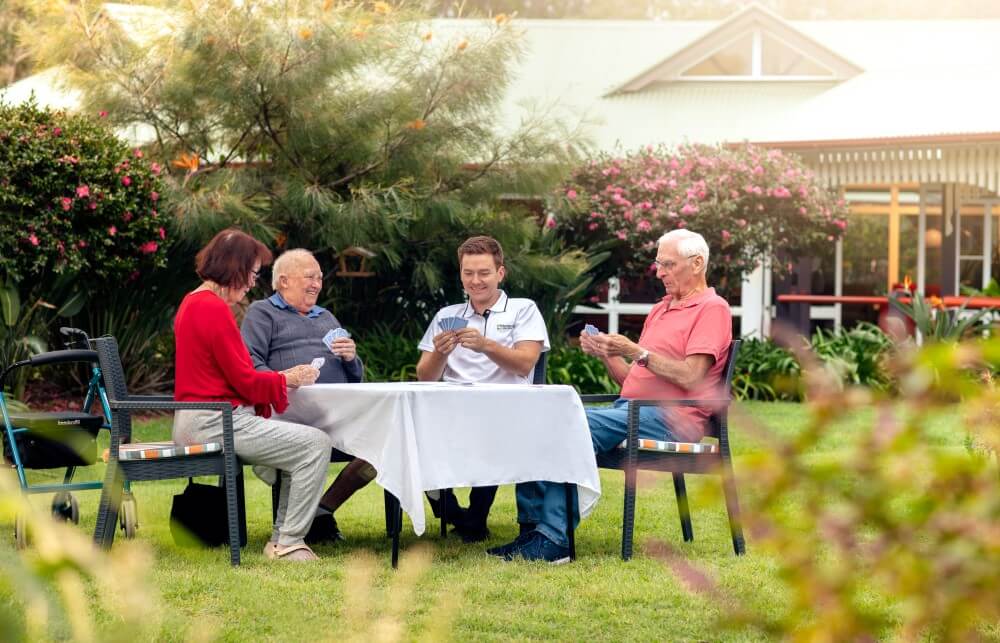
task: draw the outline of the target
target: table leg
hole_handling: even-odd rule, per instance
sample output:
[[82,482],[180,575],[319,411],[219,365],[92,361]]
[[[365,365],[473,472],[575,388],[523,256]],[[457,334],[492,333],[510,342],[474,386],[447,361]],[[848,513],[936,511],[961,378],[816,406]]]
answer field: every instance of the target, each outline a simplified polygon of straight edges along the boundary
[[402,526],[402,510],[398,499],[393,495],[385,490],[385,504],[388,517],[388,523],[390,527],[390,534],[392,538],[392,546],[391,563],[393,570],[398,567],[400,533]]
[[566,505],[567,527],[568,544],[570,552],[570,557],[571,561],[576,561],[574,518],[575,505],[574,498],[575,485],[571,483],[564,483]]

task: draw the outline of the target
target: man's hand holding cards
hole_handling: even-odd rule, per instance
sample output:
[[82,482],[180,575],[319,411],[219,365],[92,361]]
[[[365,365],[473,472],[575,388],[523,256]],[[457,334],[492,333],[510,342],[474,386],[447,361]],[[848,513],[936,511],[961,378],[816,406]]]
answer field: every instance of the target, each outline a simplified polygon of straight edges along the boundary
[[323,342],[333,354],[345,361],[353,361],[356,356],[356,346],[348,331],[338,327],[327,332],[323,338]]

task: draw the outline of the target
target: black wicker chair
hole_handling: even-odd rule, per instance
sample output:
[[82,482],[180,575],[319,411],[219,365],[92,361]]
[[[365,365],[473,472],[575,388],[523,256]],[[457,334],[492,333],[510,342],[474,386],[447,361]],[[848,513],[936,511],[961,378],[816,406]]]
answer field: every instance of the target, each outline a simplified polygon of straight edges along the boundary
[[[98,355],[112,413],[112,425],[109,458],[97,519],[94,541],[103,548],[110,548],[113,542],[120,498],[125,481],[159,480],[210,475],[223,477],[225,485],[231,565],[236,566],[240,564],[240,532],[245,533],[245,507],[242,468],[235,452],[233,434],[232,405],[227,402],[175,402],[170,396],[133,396],[128,394],[116,340],[112,336],[92,340]],[[183,454],[184,448],[162,443],[143,445],[131,443],[131,413],[141,410],[216,410],[223,414],[223,434],[221,452],[194,448],[186,449],[193,454]],[[144,451],[143,446],[156,457],[149,459],[127,459],[120,457],[127,452]]]
[[[631,400],[628,406],[629,427],[625,446],[603,454],[597,454],[598,467],[625,471],[625,490],[622,545],[622,560],[631,559],[633,548],[637,469],[672,472],[684,542],[693,541],[693,533],[684,477],[684,473],[721,475],[734,550],[737,555],[745,554],[745,543],[741,523],[728,434],[728,412],[730,401],[729,396],[721,400],[674,400],[666,401],[644,400]],[[639,409],[643,406],[704,406],[712,409],[707,436],[717,438],[719,445],[672,443],[678,451],[655,450],[640,448],[638,434]],[[742,340],[735,340],[729,345],[723,390],[730,391],[736,358]],[[611,402],[619,398],[614,395],[584,395],[580,398],[586,403]]]

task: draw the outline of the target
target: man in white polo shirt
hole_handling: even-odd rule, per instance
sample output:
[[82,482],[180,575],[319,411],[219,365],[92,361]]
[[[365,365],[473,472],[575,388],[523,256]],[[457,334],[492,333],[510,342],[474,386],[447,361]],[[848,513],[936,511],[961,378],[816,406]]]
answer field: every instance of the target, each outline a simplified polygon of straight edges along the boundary
[[[468,302],[444,307],[433,318],[419,344],[422,353],[417,365],[417,376],[420,381],[443,381],[463,383],[495,383],[528,384],[541,353],[550,349],[544,318],[531,299],[509,297],[498,287],[505,276],[502,248],[492,237],[478,236],[466,240],[458,249],[461,280],[468,298]],[[465,542],[478,542],[488,538],[487,518],[498,487],[474,487],[470,493],[470,505],[467,510],[460,507],[450,490],[431,502],[435,516],[440,516],[441,502],[447,503],[449,520]]]

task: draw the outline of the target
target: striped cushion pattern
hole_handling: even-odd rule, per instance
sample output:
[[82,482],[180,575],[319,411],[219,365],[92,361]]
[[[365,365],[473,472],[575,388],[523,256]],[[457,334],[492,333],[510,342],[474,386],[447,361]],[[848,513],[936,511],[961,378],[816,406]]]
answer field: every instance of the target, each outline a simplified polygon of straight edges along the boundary
[[[643,451],[668,452],[701,454],[704,453],[716,453],[718,449],[716,444],[710,443],[693,443],[661,441],[640,438],[638,441],[638,450]],[[623,441],[618,448],[627,448],[627,441]]]
[[119,460],[143,460],[189,456],[220,452],[222,451],[222,443],[208,443],[185,446],[178,445],[173,442],[149,442],[145,443],[134,443],[121,445],[119,451]]

